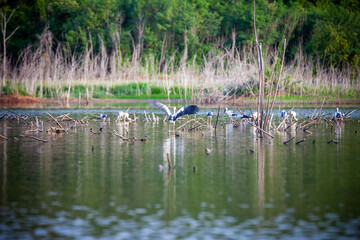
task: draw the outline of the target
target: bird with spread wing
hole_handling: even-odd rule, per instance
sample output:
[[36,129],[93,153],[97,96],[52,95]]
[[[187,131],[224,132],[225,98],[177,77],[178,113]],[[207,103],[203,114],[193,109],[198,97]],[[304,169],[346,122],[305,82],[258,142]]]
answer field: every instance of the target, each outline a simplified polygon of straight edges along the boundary
[[159,109],[163,112],[165,113],[169,120],[175,121],[180,117],[187,114],[191,115],[192,114],[196,114],[199,110],[199,108],[195,105],[186,106],[182,107],[176,112],[173,115],[167,106],[158,101],[152,100],[148,102],[151,106]]

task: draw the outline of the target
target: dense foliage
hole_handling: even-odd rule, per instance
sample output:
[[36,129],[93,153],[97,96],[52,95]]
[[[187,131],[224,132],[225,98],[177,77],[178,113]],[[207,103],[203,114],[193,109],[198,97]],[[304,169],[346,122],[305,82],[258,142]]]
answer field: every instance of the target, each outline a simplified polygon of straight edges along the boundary
[[[254,40],[253,12],[254,2],[246,0],[235,0],[229,1],[217,0],[59,0],[4,0],[1,6],[2,12],[10,14],[13,9],[17,9],[8,26],[8,33],[12,32],[15,28],[20,27],[7,43],[7,54],[15,62],[21,50],[38,41],[38,36],[47,28],[54,36],[53,49],[58,44],[66,45],[74,53],[82,53],[88,48],[93,47],[94,51],[100,51],[102,42],[108,54],[119,53],[125,58],[135,55],[139,58],[145,58],[150,55],[154,55],[157,59],[181,56],[185,51],[190,60],[194,55],[198,63],[202,63],[203,55],[208,53],[211,49],[232,49],[234,42],[236,47],[252,44]],[[274,1],[256,0],[256,25],[260,41],[266,49],[273,49],[280,46],[285,36],[288,40],[287,56],[289,61],[300,50],[329,66],[332,65],[338,68],[350,65],[360,70],[360,2],[356,0],[332,0],[313,1],[309,0],[293,1]]]

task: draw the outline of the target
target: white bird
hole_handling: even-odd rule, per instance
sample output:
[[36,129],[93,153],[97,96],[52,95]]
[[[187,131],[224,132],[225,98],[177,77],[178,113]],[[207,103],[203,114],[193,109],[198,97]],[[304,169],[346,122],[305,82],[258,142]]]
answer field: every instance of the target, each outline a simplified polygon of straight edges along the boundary
[[282,110],[281,113],[281,117],[284,118],[288,116],[289,116],[296,121],[297,121],[296,115],[297,115],[295,111],[291,110],[287,112],[284,110]]
[[116,112],[115,117],[118,119],[127,119],[125,118],[129,119],[129,113],[121,111],[117,111],[119,112]]
[[228,115],[230,118],[233,117],[237,117],[237,114],[232,111],[233,110],[228,110],[227,106],[224,111],[224,113]]
[[334,116],[336,119],[340,119],[344,116],[343,115],[339,110],[339,108],[337,108],[335,113]]
[[292,110],[288,112],[289,116],[291,116],[296,122],[297,120],[296,115],[297,115],[295,111]]
[[258,112],[254,112],[252,115],[254,120],[256,120],[258,117]]
[[199,108],[195,105],[186,106],[182,107],[176,112],[173,114],[171,114],[171,112],[168,107],[160,102],[153,100],[152,100],[148,102],[151,106],[159,109],[163,112],[165,113],[169,120],[176,121],[176,119],[184,115],[189,114],[196,114],[199,110]]

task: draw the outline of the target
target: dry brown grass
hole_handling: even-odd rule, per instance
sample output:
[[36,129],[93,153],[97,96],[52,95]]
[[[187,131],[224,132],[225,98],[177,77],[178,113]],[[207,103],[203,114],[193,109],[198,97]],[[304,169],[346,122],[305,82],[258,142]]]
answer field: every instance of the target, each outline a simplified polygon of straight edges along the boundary
[[[41,98],[44,87],[54,87],[53,96],[68,99],[71,87],[76,84],[81,84],[89,88],[91,95],[91,86],[100,85],[109,88],[115,85],[133,82],[147,82],[161,87],[168,91],[175,86],[190,90],[192,99],[208,99],[208,101],[230,100],[240,93],[249,97],[257,95],[258,77],[258,70],[252,47],[235,48],[230,50],[224,48],[216,49],[203,57],[203,66],[195,65],[195,58],[189,59],[186,52],[182,55],[179,63],[175,65],[175,55],[158,59],[151,55],[142,61],[136,51],[132,58],[124,59],[120,52],[106,54],[106,47],[101,40],[100,52],[96,54],[91,43],[81,55],[74,55],[67,46],[59,45],[53,52],[53,36],[47,29],[39,38],[39,42],[37,46],[27,48],[22,51],[16,65],[11,70],[9,81],[13,83],[20,83],[31,96],[37,94]],[[327,68],[319,61],[315,63],[311,59],[299,52],[294,60],[284,66],[279,93],[303,95],[311,93],[315,95],[321,92],[331,92],[331,89],[340,89],[341,93],[346,94],[349,89],[360,89],[360,74],[349,68],[336,71],[333,67]],[[264,55],[264,59],[266,71],[265,89],[269,88],[279,68],[277,50],[268,50]],[[113,49],[119,49],[118,42],[114,41]],[[68,86],[68,91],[64,93],[63,86]],[[183,97],[187,98],[185,90]],[[312,71],[316,65],[316,72]]]

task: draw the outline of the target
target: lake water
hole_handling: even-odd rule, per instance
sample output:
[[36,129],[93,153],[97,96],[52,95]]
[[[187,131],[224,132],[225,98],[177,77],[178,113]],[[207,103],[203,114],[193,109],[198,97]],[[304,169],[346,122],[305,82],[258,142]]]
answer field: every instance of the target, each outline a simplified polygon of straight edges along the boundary
[[[356,111],[342,124],[332,127],[325,122],[311,128],[311,135],[295,129],[295,125],[286,131],[270,131],[275,138],[257,138],[253,127],[245,122],[235,129],[226,116],[221,114],[216,134],[209,128],[204,127],[202,131],[175,131],[185,121],[177,121],[175,127],[167,122],[150,123],[145,120],[144,111],[164,117],[160,111],[141,104],[134,104],[129,111],[131,118],[134,112],[139,118],[135,123],[126,126],[122,123],[111,122],[100,131],[102,124],[99,120],[90,120],[88,125],[81,125],[71,128],[73,124],[62,122],[70,131],[61,134],[42,132],[25,134],[49,141],[44,143],[33,139],[19,137],[30,129],[24,123],[9,119],[0,121],[0,134],[11,139],[15,137],[21,139],[15,142],[0,139],[0,239],[304,239],[360,239],[360,110]],[[106,113],[113,121],[116,110],[126,110],[125,106],[102,108],[78,108],[68,109],[52,107],[33,109],[11,109],[16,113],[28,116],[33,123],[36,116],[44,122],[44,130],[56,125],[45,113],[55,116],[70,113],[71,118],[80,119],[91,114]],[[314,114],[315,108],[297,108],[298,118]],[[115,131],[124,137],[140,139],[146,137],[146,141],[125,141],[109,132]],[[334,108],[321,109],[328,120],[335,112]],[[218,112],[216,108],[208,109],[202,108],[199,115],[205,118],[207,110]],[[174,168],[168,170],[167,155],[168,153]],[[284,146],[283,142],[294,136],[294,140]],[[274,122],[278,125],[281,119],[274,115]],[[0,109],[0,116],[9,112]],[[338,144],[327,142],[334,139]],[[216,117],[211,120],[214,126]],[[272,112],[278,114],[278,108]],[[211,149],[207,155],[205,149]],[[296,144],[301,139],[307,140]],[[352,109],[341,109],[346,112]]]

